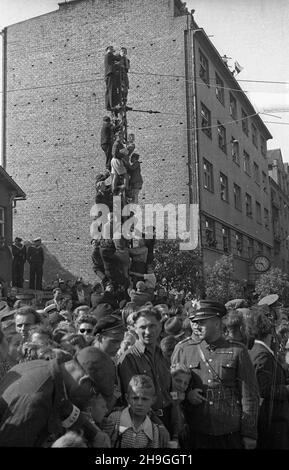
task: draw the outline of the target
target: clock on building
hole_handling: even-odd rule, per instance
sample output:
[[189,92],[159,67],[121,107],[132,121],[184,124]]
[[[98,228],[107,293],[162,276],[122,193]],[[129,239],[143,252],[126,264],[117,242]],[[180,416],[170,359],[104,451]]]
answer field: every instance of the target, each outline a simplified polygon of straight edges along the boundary
[[253,263],[254,267],[257,271],[261,272],[265,272],[270,269],[271,263],[268,257],[264,255],[258,255],[254,258]]

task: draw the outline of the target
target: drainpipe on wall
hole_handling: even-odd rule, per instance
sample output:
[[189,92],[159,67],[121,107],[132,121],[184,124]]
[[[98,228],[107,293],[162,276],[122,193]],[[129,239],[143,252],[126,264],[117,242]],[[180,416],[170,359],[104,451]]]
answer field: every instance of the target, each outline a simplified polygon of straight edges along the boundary
[[[201,277],[204,278],[203,265],[202,235],[201,230],[200,207],[201,198],[200,193],[200,185],[199,150],[197,123],[197,115],[198,111],[197,107],[196,90],[195,50],[194,31],[193,27],[194,25],[193,17],[191,15],[187,15],[187,29],[185,32],[185,48],[186,82],[187,106],[187,119],[188,161],[189,185],[189,196],[190,204],[197,204],[199,207],[198,242],[200,253],[202,270]],[[200,297],[203,297],[203,292],[200,292]]]
[[2,118],[1,144],[1,164],[5,170],[6,168],[6,125],[7,103],[7,28],[4,28],[0,33],[2,37],[2,108],[1,112]]

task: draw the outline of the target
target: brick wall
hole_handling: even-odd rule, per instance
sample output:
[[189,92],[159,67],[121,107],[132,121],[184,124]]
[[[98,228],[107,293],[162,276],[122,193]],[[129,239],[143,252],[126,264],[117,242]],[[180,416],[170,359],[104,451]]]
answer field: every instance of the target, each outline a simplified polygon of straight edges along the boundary
[[[129,105],[136,109],[158,110],[164,113],[153,115],[129,112],[129,132],[135,133],[137,150],[141,156],[144,184],[140,199],[141,203],[188,203],[186,95],[184,37],[187,16],[174,17],[174,2],[170,0],[86,0],[61,4],[58,11],[7,27],[7,121],[6,148],[7,170],[27,194],[27,200],[17,207],[14,222],[14,232],[26,239],[41,236],[47,251],[46,280],[58,274],[80,276],[88,280],[93,280],[90,257],[89,212],[94,200],[94,181],[96,173],[103,170],[105,159],[99,143],[102,118],[105,114],[103,64],[105,47],[111,44],[118,48],[126,45],[131,63]],[[178,75],[182,77],[164,77],[157,74]]]

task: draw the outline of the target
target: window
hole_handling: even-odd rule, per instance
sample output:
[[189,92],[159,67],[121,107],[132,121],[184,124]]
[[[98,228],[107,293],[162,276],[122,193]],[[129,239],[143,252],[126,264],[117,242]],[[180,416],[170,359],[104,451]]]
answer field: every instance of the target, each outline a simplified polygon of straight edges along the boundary
[[259,168],[258,163],[257,165],[254,161],[253,166],[254,176],[254,180],[259,186],[260,184],[260,175]]
[[252,126],[252,141],[255,147],[258,148],[258,135],[256,126],[253,123]]
[[265,208],[264,209],[264,222],[265,228],[269,230],[269,210]]
[[266,139],[262,136],[260,136],[261,146],[261,154],[265,157],[266,157],[267,149],[267,144]]
[[5,235],[5,211],[3,207],[0,207],[0,237],[4,237]]
[[226,253],[230,252],[230,229],[224,226],[222,226],[222,233],[223,251]]
[[219,101],[224,105],[224,83],[217,73],[216,74],[216,89],[215,87],[216,92],[216,96]]
[[249,132],[248,120],[248,116],[246,112],[242,109],[242,129],[244,133],[248,136]]
[[207,217],[205,219],[205,242],[207,246],[211,247],[216,248],[217,243],[215,237],[215,221]]
[[213,165],[205,159],[203,159],[204,179],[204,188],[212,192],[214,192],[213,172]]
[[220,192],[221,200],[228,202],[229,200],[228,182],[228,178],[222,173],[220,173]]
[[234,183],[234,189],[233,187],[234,195],[234,200],[235,208],[241,211],[242,210],[241,193],[241,189],[238,185]]
[[263,253],[263,244],[261,242],[257,242],[257,249],[259,253]]
[[217,127],[218,135],[218,142],[219,148],[221,148],[226,154],[226,130],[224,126],[218,121],[218,129]]
[[237,102],[234,96],[233,96],[231,92],[229,96],[230,98],[230,115],[231,115],[233,119],[237,119]]
[[238,256],[242,256],[243,250],[243,235],[237,232],[235,234],[236,249],[237,253]]
[[274,255],[279,255],[280,253],[280,242],[276,240],[274,240]]
[[208,60],[201,50],[199,50],[200,62],[200,70],[199,74],[201,79],[206,83],[209,85],[209,65]]
[[249,154],[245,151],[243,153],[244,159],[243,164],[243,168],[245,173],[250,176],[251,174],[251,169],[250,158]]
[[247,193],[246,192],[245,197],[246,210],[246,214],[248,217],[252,217],[253,213],[252,212],[252,197]]
[[248,237],[248,257],[251,258],[253,257],[254,253],[254,241],[253,239]]
[[239,147],[239,141],[237,140],[232,136],[231,142],[232,146],[232,159],[235,164],[240,165]]
[[207,107],[202,103],[201,104],[201,126],[202,130],[207,136],[211,137],[212,134],[211,129],[211,113]]
[[267,177],[266,173],[262,171],[262,183],[264,192],[267,192]]
[[256,201],[256,217],[257,223],[261,224],[262,222],[261,211],[261,207],[260,203]]

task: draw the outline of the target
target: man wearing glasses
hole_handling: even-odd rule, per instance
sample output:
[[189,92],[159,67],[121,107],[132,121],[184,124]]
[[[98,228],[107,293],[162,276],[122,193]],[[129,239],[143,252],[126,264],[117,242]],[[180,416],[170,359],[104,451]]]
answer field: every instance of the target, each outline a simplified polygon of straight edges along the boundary
[[77,317],[76,321],[77,333],[83,336],[86,341],[87,345],[90,345],[93,339],[93,330],[96,324],[96,320],[94,316],[87,314],[81,314]]
[[38,360],[19,364],[10,369],[2,381],[0,387],[0,447],[38,447],[43,445],[52,434],[56,439],[70,429],[77,430],[83,430],[85,438],[93,445],[97,436],[98,430],[89,420],[84,412],[95,396],[101,394],[108,402],[112,397],[115,378],[115,368],[113,362],[107,354],[93,347],[88,347],[79,351],[71,361],[60,364],[55,360],[48,361]]

